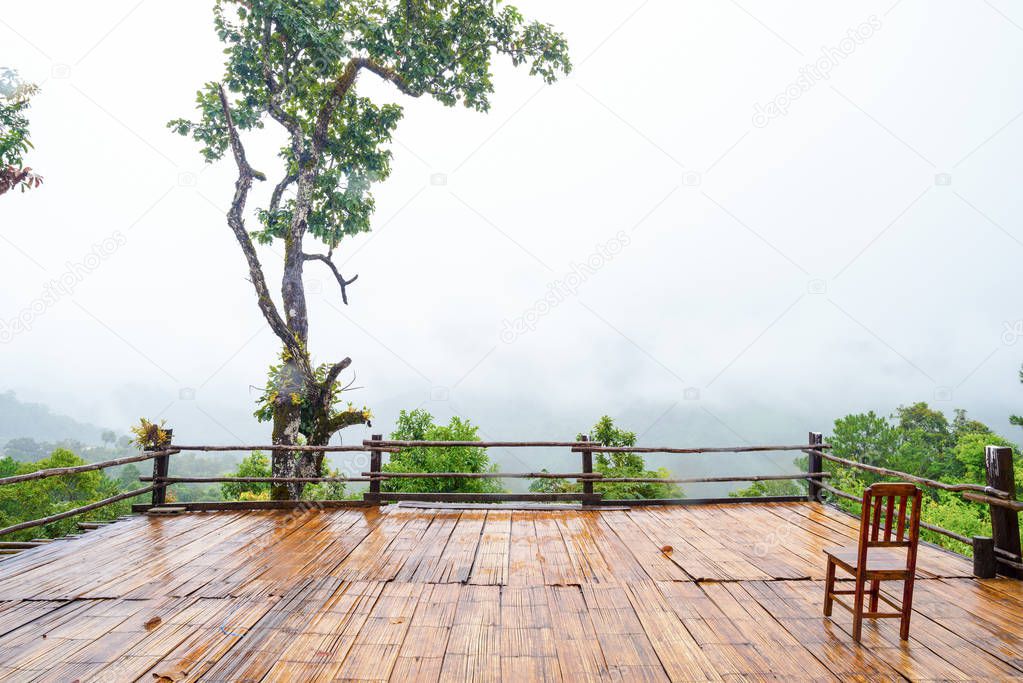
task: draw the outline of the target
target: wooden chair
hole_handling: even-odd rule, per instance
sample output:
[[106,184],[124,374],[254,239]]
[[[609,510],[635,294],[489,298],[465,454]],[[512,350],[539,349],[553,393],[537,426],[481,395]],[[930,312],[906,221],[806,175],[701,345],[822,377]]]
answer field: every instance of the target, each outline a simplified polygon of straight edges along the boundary
[[[901,618],[900,638],[908,640],[911,614],[920,520],[921,492],[915,485],[906,483],[876,483],[863,492],[859,546],[828,548],[824,550],[828,560],[827,566],[824,616],[831,616],[833,603],[837,602],[853,614],[853,640],[860,642],[863,618]],[[902,604],[898,605],[880,593],[880,582],[889,580],[900,580],[904,582]],[[835,590],[836,566],[855,576],[855,590]],[[879,600],[899,612],[878,612]],[[854,595],[854,604],[850,606],[838,595]],[[864,599],[868,594],[870,598],[869,611],[864,611]],[[867,580],[871,583],[869,591],[864,590]],[[911,502],[911,509],[907,516],[907,507]]]

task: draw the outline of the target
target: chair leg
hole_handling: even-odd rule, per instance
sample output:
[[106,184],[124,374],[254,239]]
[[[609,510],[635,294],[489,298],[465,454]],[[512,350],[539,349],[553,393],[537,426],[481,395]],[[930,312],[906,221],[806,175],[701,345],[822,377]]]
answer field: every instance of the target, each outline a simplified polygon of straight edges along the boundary
[[863,614],[864,610],[865,586],[865,581],[861,576],[857,576],[856,580],[853,616],[853,629],[852,636],[854,641],[860,642],[861,638]]
[[825,586],[824,616],[829,617],[832,615],[833,603],[833,594],[835,581],[836,567],[835,563],[829,558],[827,566]]
[[910,623],[912,612],[913,590],[915,577],[911,576],[904,581],[904,587],[901,612],[902,610],[902,615],[900,627],[900,636],[901,640],[909,640],[909,635]]
[[878,611],[879,603],[879,598],[880,580],[875,579],[871,581],[870,594],[870,600],[869,604],[871,613]]

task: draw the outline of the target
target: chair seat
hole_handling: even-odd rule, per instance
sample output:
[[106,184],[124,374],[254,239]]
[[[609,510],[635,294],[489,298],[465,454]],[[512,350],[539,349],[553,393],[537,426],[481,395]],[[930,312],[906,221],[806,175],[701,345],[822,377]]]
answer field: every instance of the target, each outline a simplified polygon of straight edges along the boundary
[[[868,576],[877,575],[883,575],[889,578],[902,578],[908,576],[907,565],[907,550],[900,548],[869,548],[867,555],[867,563],[866,572]],[[825,548],[823,552],[839,566],[854,574],[857,572],[858,559],[858,548],[854,546]]]

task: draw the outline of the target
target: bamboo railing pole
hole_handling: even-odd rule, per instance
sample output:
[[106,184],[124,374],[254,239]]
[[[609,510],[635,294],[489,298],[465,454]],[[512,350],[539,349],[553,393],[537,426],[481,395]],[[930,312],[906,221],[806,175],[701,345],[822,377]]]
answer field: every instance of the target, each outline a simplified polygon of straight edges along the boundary
[[145,452],[136,456],[131,456],[78,466],[45,469],[25,474],[12,476],[0,479],[0,486],[56,476],[63,476],[147,460],[164,455],[170,455],[178,451],[172,449],[161,451]]
[[228,476],[220,477],[155,477],[149,476],[138,478],[143,482],[162,482],[167,484],[184,483],[285,483],[368,482],[374,481],[369,477],[232,477]]
[[0,529],[0,536],[26,529],[47,524],[94,510],[119,501],[148,493],[154,490],[157,486],[153,485],[104,499],[87,505],[50,516],[13,525]]
[[821,451],[817,451],[823,459],[850,467],[887,476],[900,478],[907,481],[947,491],[958,492],[970,491],[983,493],[1001,498],[1007,498],[1010,494],[1006,491],[994,487],[975,484],[949,484],[909,474],[904,472],[858,462],[838,457]]
[[477,479],[490,478],[494,479],[509,478],[542,479],[558,479],[556,478],[602,481],[604,476],[599,473],[552,473],[546,472],[524,473],[491,472],[477,473],[455,472],[404,472],[400,473],[390,472],[375,473],[371,471],[361,473],[365,477],[376,479],[386,479],[405,478],[409,479],[424,478],[460,478]]
[[[284,450],[283,446],[277,445],[182,445],[174,444],[175,449],[185,452],[212,452],[261,451]],[[372,449],[362,445],[325,445],[321,446],[311,445],[288,445],[285,450],[301,452],[366,452]],[[389,449],[393,451],[399,449]]]

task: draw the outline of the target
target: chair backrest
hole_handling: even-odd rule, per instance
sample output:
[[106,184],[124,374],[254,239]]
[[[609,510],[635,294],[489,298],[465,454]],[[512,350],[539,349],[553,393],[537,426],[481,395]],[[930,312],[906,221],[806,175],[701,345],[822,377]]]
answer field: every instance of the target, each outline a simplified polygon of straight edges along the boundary
[[860,539],[859,544],[860,566],[866,566],[867,550],[872,547],[907,547],[907,569],[913,571],[915,566],[920,524],[921,490],[915,485],[908,483],[875,483],[864,491],[862,501]]

